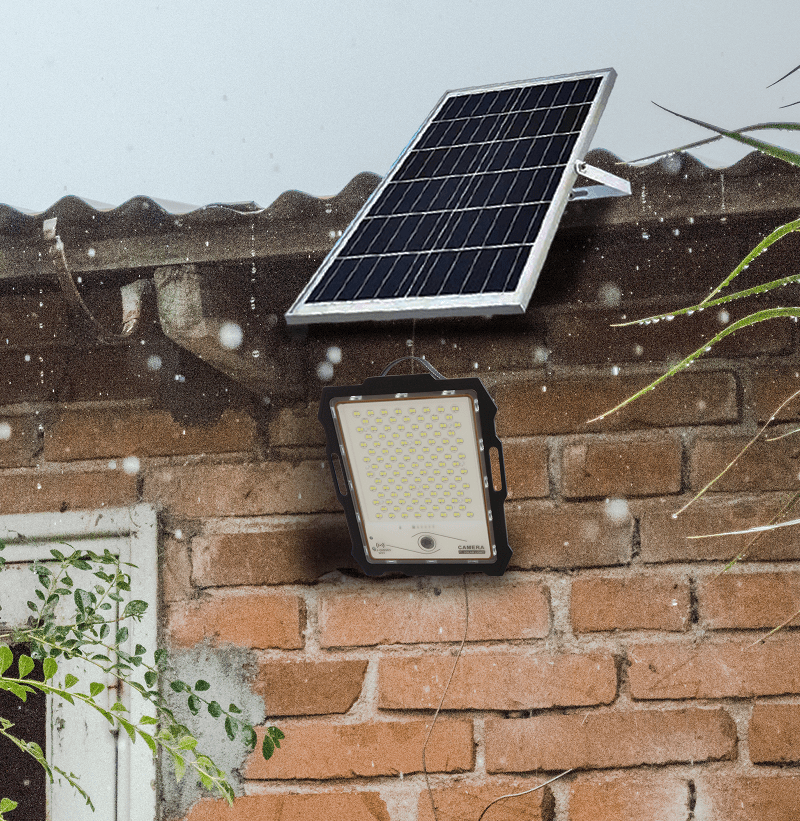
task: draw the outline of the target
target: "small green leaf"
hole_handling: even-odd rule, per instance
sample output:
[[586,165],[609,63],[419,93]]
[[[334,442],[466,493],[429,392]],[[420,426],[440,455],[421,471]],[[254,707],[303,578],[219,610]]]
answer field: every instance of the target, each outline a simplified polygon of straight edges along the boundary
[[27,693],[33,691],[29,688],[15,683],[15,682],[0,680],[0,689],[6,690],[14,694],[24,702],[27,700]]
[[249,750],[253,750],[257,743],[257,734],[255,730],[251,727],[246,727],[244,733],[244,737],[245,743]]
[[119,724],[123,727],[129,736],[132,742],[135,742],[136,736],[135,727],[128,721],[124,719],[117,715],[117,720]]
[[199,711],[201,702],[199,698],[193,694],[188,697],[188,707],[190,711],[193,715],[197,715]]
[[13,654],[10,648],[3,643],[0,647],[0,674],[4,673],[10,666],[13,662]]
[[18,805],[18,803],[6,797],[0,799],[0,813],[11,811],[15,809]]
[[269,760],[273,754],[275,749],[275,745],[271,738],[266,732],[262,744],[262,755],[265,760]]
[[54,548],[50,548],[50,552],[53,557],[59,561],[63,561],[65,558],[64,554],[60,551]]
[[31,601],[27,601],[26,604],[29,610],[36,611],[37,607],[35,603]]
[[236,705],[232,703],[229,706],[229,712],[232,713],[239,714],[242,712],[240,708]]
[[135,649],[135,651],[134,651],[136,655],[142,655],[146,654],[147,650],[144,646],[140,644],[136,644]]
[[26,678],[34,668],[35,665],[32,659],[27,655],[21,654],[18,661],[19,678]]
[[185,760],[182,756],[169,749],[170,754],[172,757],[175,770],[175,776],[177,781],[180,782],[184,776],[185,770]]
[[195,685],[195,691],[200,692],[209,690],[211,686],[207,681],[202,680],[198,680]]
[[274,742],[277,748],[281,746],[279,742],[285,738],[285,734],[278,728],[271,725],[267,730],[267,732]]
[[180,739],[177,746],[179,750],[194,750],[198,743],[197,739],[190,735],[186,735]]
[[56,673],[58,669],[58,663],[52,658],[48,657],[44,659],[43,664],[44,677],[45,681],[51,679]]
[[145,674],[144,678],[146,683],[148,687],[154,687],[157,682],[158,676],[157,672],[152,670],[148,670]]
[[215,701],[213,701],[208,704],[208,712],[215,718],[219,718],[222,713],[222,709],[220,705]]
[[41,589],[37,588],[35,591],[36,596],[41,600],[44,601],[45,599],[45,595],[43,591]]
[[108,634],[109,634],[110,630],[109,625],[106,623],[100,627],[99,635],[100,639],[105,639]]
[[115,640],[115,644],[118,645],[122,644],[128,639],[129,632],[127,627],[122,627],[116,631]]
[[66,674],[64,686],[67,690],[68,689],[75,685],[78,681],[78,678],[72,674]]
[[191,688],[187,684],[180,680],[177,680],[170,682],[170,686],[173,691],[177,693],[187,691],[191,691]]
[[128,710],[123,703],[117,700],[111,707],[111,711],[116,712],[125,712]]
[[154,654],[154,658],[156,665],[160,667],[162,664],[166,663],[168,655],[166,650],[162,648],[158,648]]
[[[128,602],[124,609],[122,618],[134,617],[134,618],[142,616],[148,607],[147,602],[142,600],[135,600]],[[128,589],[127,585],[121,589]]]
[[148,716],[144,716],[140,719],[140,723],[146,725],[152,725],[158,723],[158,719],[154,717]]
[[105,685],[99,682],[90,682],[90,694],[92,698],[98,695],[105,689]]
[[139,734],[144,740],[150,749],[155,755],[157,748],[156,743],[152,735],[140,729],[138,731]]
[[236,732],[238,728],[238,724],[230,716],[226,716],[224,726],[228,737],[232,742],[236,736]]

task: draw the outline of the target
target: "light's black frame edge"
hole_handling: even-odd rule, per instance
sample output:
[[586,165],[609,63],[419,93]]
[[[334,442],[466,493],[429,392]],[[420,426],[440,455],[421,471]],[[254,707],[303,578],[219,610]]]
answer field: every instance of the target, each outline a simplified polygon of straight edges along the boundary
[[[360,385],[331,386],[323,388],[318,417],[326,433],[326,455],[335,492],[344,510],[351,539],[353,559],[367,576],[380,576],[392,573],[401,573],[411,576],[454,576],[469,572],[479,572],[494,576],[502,576],[508,566],[513,552],[508,542],[504,505],[507,494],[502,444],[495,431],[496,404],[479,378],[437,379],[428,373],[369,377]],[[417,562],[377,563],[368,561],[363,543],[352,494],[341,494],[333,456],[339,458],[345,482],[349,480],[346,470],[346,461],[336,428],[330,404],[332,400],[341,397],[383,395],[390,394],[437,393],[472,389],[478,397],[481,432],[484,447],[481,456],[485,473],[489,477],[488,494],[496,552],[495,560],[488,562]],[[496,448],[499,455],[500,477],[493,475],[489,453],[492,447]],[[499,478],[501,487],[495,491],[494,484]]]

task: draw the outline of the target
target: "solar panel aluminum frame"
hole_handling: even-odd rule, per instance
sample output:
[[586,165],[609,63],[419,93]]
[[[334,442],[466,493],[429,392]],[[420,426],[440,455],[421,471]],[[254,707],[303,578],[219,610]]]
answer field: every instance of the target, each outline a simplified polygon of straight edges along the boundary
[[[554,76],[519,82],[467,88],[446,92],[395,162],[387,175],[369,197],[285,315],[288,325],[414,318],[424,318],[525,313],[562,215],[578,176],[575,164],[583,159],[588,150],[616,78],[613,67],[594,71]],[[355,300],[347,302],[311,302],[307,301],[355,230],[371,211],[402,166],[402,161],[425,136],[426,128],[448,101],[455,96],[599,77],[600,83],[583,126],[567,161],[559,184],[551,199],[538,234],[532,246],[515,291],[472,294],[455,294]]]
[[[318,417],[326,433],[328,459],[335,491],[345,513],[352,544],[352,556],[365,574],[373,576],[399,572],[408,575],[459,575],[465,572],[482,572],[488,575],[503,575],[513,553],[508,543],[504,507],[507,491],[501,441],[494,430],[497,407],[479,378],[440,379],[427,374],[370,377],[361,385],[323,387]],[[367,526],[360,515],[354,480],[336,416],[337,401],[342,399],[357,402],[374,398],[391,397],[391,401],[396,402],[422,394],[431,398],[445,399],[452,394],[466,393],[475,396],[478,407],[480,447],[479,457],[481,474],[484,478],[484,496],[490,521],[489,530],[494,554],[489,560],[459,559],[439,560],[426,558],[406,561],[373,559],[366,543]],[[499,459],[499,473],[492,470],[490,451],[496,447]]]

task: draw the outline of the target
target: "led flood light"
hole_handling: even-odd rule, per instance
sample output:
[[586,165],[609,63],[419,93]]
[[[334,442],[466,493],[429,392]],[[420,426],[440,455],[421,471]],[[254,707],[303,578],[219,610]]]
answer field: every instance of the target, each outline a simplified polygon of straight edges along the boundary
[[[419,360],[430,373],[387,376],[387,372],[402,359],[388,366],[381,376],[368,379],[361,385],[323,388],[319,417],[327,434],[328,454],[337,495],[345,510],[356,561],[368,576],[397,571],[410,575],[454,575],[472,570],[501,576],[512,555],[507,539],[503,503],[507,495],[501,445],[493,427],[497,408],[479,378],[446,379],[424,360]],[[494,473],[490,453],[493,447],[498,455]]]

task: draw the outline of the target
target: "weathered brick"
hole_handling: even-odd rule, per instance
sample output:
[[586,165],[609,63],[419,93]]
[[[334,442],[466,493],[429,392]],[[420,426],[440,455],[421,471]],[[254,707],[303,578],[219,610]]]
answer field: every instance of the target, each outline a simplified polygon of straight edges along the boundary
[[739,640],[691,645],[634,645],[629,650],[631,665],[628,672],[632,697],[636,699],[689,699],[734,697],[747,698],[757,695],[777,695],[800,692],[800,636],[777,637],[762,645],[752,646],[752,642],[744,642]]
[[44,456],[51,461],[63,461],[115,457],[132,455],[141,456],[176,455],[246,451],[252,450],[256,441],[255,422],[249,414],[240,410],[227,410],[217,422],[205,425],[187,425],[177,423],[168,412],[162,411],[105,408],[101,410],[62,410],[49,425],[45,435]]
[[486,766],[489,772],[554,771],[572,768],[581,769],[631,767],[647,764],[659,764],[727,759],[735,755],[737,741],[735,723],[725,710],[693,708],[682,710],[632,710],[625,712],[598,712],[564,715],[544,715],[523,719],[488,719],[485,726]]
[[320,460],[307,460],[297,464],[282,462],[252,465],[232,464],[194,466],[190,468],[167,467],[150,470],[145,476],[144,494],[146,499],[157,502],[167,508],[172,515],[191,517],[242,516],[329,511],[341,509],[334,493],[330,472],[326,464]]
[[245,593],[231,591],[222,593],[208,593],[201,599],[173,604],[169,609],[167,631],[172,643],[179,646],[191,646],[203,641],[210,641],[215,644],[229,643],[250,648],[272,648],[295,649],[303,646],[301,600],[296,596],[285,593],[261,591]]
[[669,578],[640,577],[629,578],[577,578],[572,582],[570,613],[573,630],[577,632],[587,632],[646,629],[676,631],[685,630],[690,620],[690,598],[688,581]]
[[[475,821],[493,801],[504,796],[523,792],[536,787],[541,780],[514,778],[501,778],[478,784],[462,783],[432,790],[436,813],[435,817],[431,805],[431,797],[427,790],[420,792],[418,804],[418,821]],[[532,792],[498,801],[482,817],[484,821],[553,821],[555,806],[553,794],[549,786]]]
[[734,629],[771,628],[783,623],[800,609],[800,573],[795,572],[767,573],[743,573],[735,572],[708,577],[698,584],[697,589],[700,622],[703,626],[715,629]]
[[40,447],[39,440],[39,426],[36,417],[7,416],[0,418],[0,467],[29,466]]
[[514,551],[510,566],[524,569],[554,567],[563,568],[592,567],[624,564],[631,554],[634,529],[634,524],[630,515],[609,515],[608,507],[603,502],[560,505],[530,502],[515,505],[508,504],[506,513],[509,543]]
[[263,697],[267,715],[280,716],[315,715],[345,713],[351,708],[360,694],[367,666],[367,660],[349,660],[281,662],[271,659],[260,661],[252,688],[255,693]]
[[[564,706],[607,704],[615,700],[617,689],[617,677],[614,659],[609,653],[561,654],[519,652],[506,650],[484,653],[467,653],[460,657],[443,705],[444,709],[481,709],[513,711]],[[384,657],[379,660],[379,706],[383,709],[436,709],[453,668],[453,660],[450,656],[428,655],[413,657]]]
[[[434,587],[430,586],[420,589],[405,587],[393,590],[369,588],[354,592],[326,594],[320,597],[320,641],[323,647],[460,641],[463,637],[465,612],[464,595],[461,585],[443,580]],[[470,611],[468,640],[515,639],[543,638],[549,631],[549,604],[546,590],[539,583],[504,581],[490,585],[478,584],[470,585],[468,594]],[[497,608],[498,597],[503,601],[503,608]]]
[[678,493],[681,489],[681,442],[677,436],[667,436],[655,441],[605,441],[589,440],[565,445],[562,457],[562,482],[564,495],[568,498],[583,498],[617,496],[642,496]]
[[212,533],[193,539],[192,544],[192,572],[195,583],[202,587],[299,583],[313,582],[321,576],[338,568],[351,568],[356,565],[350,555],[351,541],[343,515],[319,515],[313,516],[275,518],[259,524],[264,528],[255,532]]
[[138,497],[136,477],[119,470],[85,472],[55,473],[30,472],[15,474],[0,474],[0,514],[60,511],[125,506],[136,503]]
[[757,372],[753,377],[752,404],[757,420],[764,423],[775,415],[776,422],[800,419],[800,395],[789,402],[785,402],[800,388],[800,371],[794,368],[771,367],[766,370]]
[[755,763],[784,763],[800,761],[800,704],[758,703],[754,705],[749,725],[748,742],[751,761]]
[[324,430],[318,419],[319,402],[299,408],[291,407],[280,408],[269,424],[269,442],[271,446],[321,446],[325,444],[325,435]]
[[329,821],[391,821],[385,803],[376,791],[355,791],[349,792],[337,791],[335,792],[294,794],[290,793],[245,795],[237,797],[231,807],[225,801],[204,798],[194,805],[186,817],[186,821],[310,821],[314,819]]
[[165,537],[164,544],[161,571],[162,578],[161,591],[162,600],[166,602],[181,601],[191,599],[194,593],[191,578],[191,561],[189,555],[187,540],[170,537]]
[[655,774],[643,774],[617,773],[578,778],[571,786],[569,802],[569,821],[643,821],[647,819],[662,821],[686,821],[688,816],[689,792],[687,781],[667,772]]
[[[646,562],[697,561],[727,561],[741,554],[754,539],[757,534],[691,539],[687,536],[739,531],[769,523],[789,498],[784,494],[764,494],[755,498],[724,494],[712,494],[698,500],[676,518],[672,517],[682,503],[672,498],[631,503],[635,514],[640,518],[641,558]],[[767,561],[800,559],[800,544],[792,528],[788,527],[762,533],[745,555],[747,560]]]
[[517,439],[504,441],[503,454],[509,500],[543,497],[549,495],[548,448],[543,441]]
[[543,380],[539,377],[500,384],[494,391],[500,412],[497,425],[500,437],[515,436],[550,435],[605,430],[621,430],[733,422],[738,419],[736,383],[732,374],[721,372],[706,372],[693,374],[679,374],[618,412],[589,426],[588,421],[611,409],[646,386],[660,374],[656,373],[649,377],[608,375],[567,379]]
[[700,489],[720,474],[738,457],[736,463],[713,484],[714,492],[750,491],[761,492],[773,490],[796,489],[800,486],[800,444],[792,437],[771,441],[760,439],[742,453],[742,449],[751,441],[746,437],[729,438],[702,438],[697,440],[691,455],[691,487]]
[[[325,722],[299,723],[281,722],[281,728],[286,736],[278,753],[266,762],[260,754],[260,746],[263,730],[259,731],[259,742],[246,767],[246,777],[252,779],[320,779],[370,777],[413,773],[422,771],[422,750],[429,727],[429,721],[397,721],[333,725]],[[436,724],[426,751],[426,764],[429,772],[462,772],[472,769],[474,761],[473,727],[471,721],[441,718]]]
[[762,777],[719,775],[705,775],[697,781],[697,800],[694,817],[716,821],[796,821],[800,804],[800,778],[787,776]]

